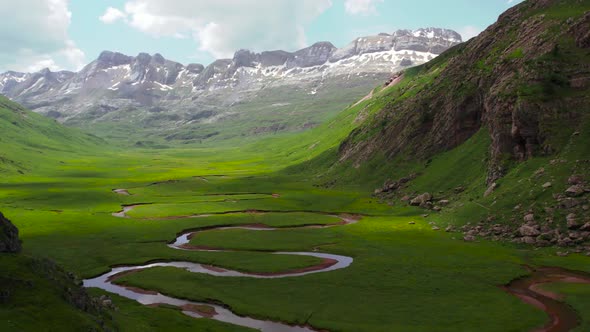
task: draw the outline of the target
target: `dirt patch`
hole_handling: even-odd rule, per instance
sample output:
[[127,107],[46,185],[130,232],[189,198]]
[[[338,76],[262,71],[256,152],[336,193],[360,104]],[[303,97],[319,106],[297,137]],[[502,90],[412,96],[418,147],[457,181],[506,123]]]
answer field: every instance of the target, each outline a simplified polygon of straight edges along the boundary
[[187,304],[181,307],[182,310],[187,311],[193,312],[202,316],[206,318],[210,318],[218,314],[214,308],[210,306],[205,305]]
[[222,268],[211,265],[202,265],[202,267],[208,270],[215,272],[225,272],[228,271]]
[[141,270],[139,270],[139,269],[137,270],[131,270],[115,274],[111,276],[107,279],[107,282],[112,282],[118,279],[135,273]]
[[151,291],[135,287],[129,286],[123,286],[127,289],[135,293],[143,294],[148,295],[157,295],[158,293],[159,292]]
[[251,273],[252,275],[267,276],[278,276],[283,275],[296,274],[310,272],[326,269],[338,263],[338,261],[333,259],[324,258],[320,264],[303,268],[290,270],[283,272],[256,273]]

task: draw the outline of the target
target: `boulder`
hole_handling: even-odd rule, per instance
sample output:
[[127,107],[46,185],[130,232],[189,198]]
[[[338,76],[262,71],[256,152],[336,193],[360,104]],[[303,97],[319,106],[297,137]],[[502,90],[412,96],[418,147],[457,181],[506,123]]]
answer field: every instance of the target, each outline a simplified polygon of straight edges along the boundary
[[441,200],[437,202],[439,203],[438,204],[441,206],[446,206],[450,203],[449,200]]
[[547,182],[541,186],[546,189],[552,187],[552,183],[550,182]]
[[586,222],[583,226],[580,227],[580,230],[584,232],[590,232],[590,222]]
[[577,220],[576,215],[573,213],[569,213],[566,218],[567,224],[568,229],[576,229],[580,227],[580,225]]
[[468,242],[472,242],[476,240],[476,238],[474,236],[470,235],[465,235],[463,239],[464,241]]
[[522,238],[522,242],[526,244],[535,244],[536,242],[536,241],[535,237],[530,236],[526,236]]
[[578,184],[572,186],[567,189],[566,190],[566,195],[570,196],[571,197],[577,197],[583,195],[585,192],[584,187]]
[[498,186],[495,182],[491,184],[486,191],[485,190],[484,197],[485,197],[489,196],[492,192],[493,193]]
[[410,205],[417,206],[422,206],[431,201],[433,197],[432,196],[430,193],[425,193],[416,197],[410,201]]
[[533,226],[526,225],[522,225],[518,230],[518,231],[521,236],[528,237],[534,237],[540,235],[540,232],[538,228]]
[[559,202],[559,208],[564,209],[570,209],[575,207],[579,205],[580,203],[579,201],[573,198],[567,198],[560,201]]
[[9,253],[16,253],[21,251],[21,243],[18,236],[18,229],[6,218],[0,212],[0,253],[4,252]]
[[530,213],[529,213],[528,214],[524,216],[523,220],[528,223],[536,221],[535,220],[534,214]]
[[568,178],[568,184],[573,185],[578,185],[582,183],[583,181],[583,177],[580,175],[573,175]]

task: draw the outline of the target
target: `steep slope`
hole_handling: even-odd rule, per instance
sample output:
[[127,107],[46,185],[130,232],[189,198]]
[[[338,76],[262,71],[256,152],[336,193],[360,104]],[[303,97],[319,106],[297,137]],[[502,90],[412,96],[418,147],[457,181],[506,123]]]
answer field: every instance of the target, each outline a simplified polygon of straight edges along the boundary
[[142,53],[135,57],[106,51],[78,73],[44,71],[32,74],[8,72],[0,76],[0,92],[32,109],[69,125],[81,126],[93,132],[120,138],[119,130],[147,132],[168,140],[199,141],[204,139],[240,137],[283,131],[297,131],[316,126],[355,100],[363,96],[367,89],[386,80],[393,72],[428,61],[448,48],[461,42],[461,36],[454,31],[435,28],[413,30],[400,30],[394,33],[358,38],[345,47],[338,49],[328,42],[320,42],[295,52],[274,51],[258,53],[242,50],[235,53],[233,59],[220,59],[205,67],[199,64],[184,65],[163,58],[160,54],[150,55]]
[[17,172],[22,173],[43,167],[43,164],[48,162],[57,163],[64,157],[79,152],[100,149],[100,145],[104,143],[102,139],[80,132],[79,130],[65,127],[48,118],[30,111],[4,97],[0,97],[0,173],[11,172]]
[[[338,159],[325,179],[326,184],[347,179],[364,179],[372,183],[389,180],[375,192],[381,198],[394,204],[407,204],[419,194],[430,192],[411,203],[443,212],[432,217],[440,222],[460,224],[487,221],[475,234],[491,235],[541,245],[558,244],[563,245],[582,244],[590,238],[588,199],[590,168],[587,161],[590,121],[590,0],[546,0],[524,2],[501,15],[498,21],[478,37],[453,48],[427,64],[407,70],[397,84],[389,87],[389,101],[382,109],[371,116],[344,141],[330,159]],[[520,227],[523,220],[535,230],[530,232]],[[495,220],[510,227],[494,225]]]

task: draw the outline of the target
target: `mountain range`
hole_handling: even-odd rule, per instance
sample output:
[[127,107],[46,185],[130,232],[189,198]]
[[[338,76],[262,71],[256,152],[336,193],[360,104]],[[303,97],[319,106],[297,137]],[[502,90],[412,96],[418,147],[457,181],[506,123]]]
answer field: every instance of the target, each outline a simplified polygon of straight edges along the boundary
[[[219,132],[215,127],[216,122],[225,122],[224,127],[232,127],[232,123],[243,123],[245,117],[249,119],[262,108],[254,105],[264,104],[266,125],[253,124],[237,131],[252,134],[309,128],[321,123],[325,117],[363,96],[367,90],[385,80],[394,72],[429,61],[447,49],[461,42],[461,36],[455,31],[437,28],[412,30],[398,30],[392,34],[382,33],[378,35],[358,38],[340,49],[328,42],[319,42],[295,52],[271,51],[257,53],[246,50],[237,51],[232,59],[219,59],[207,66],[196,64],[185,65],[166,59],[162,55],[141,53],[134,57],[115,52],[105,51],[95,60],[78,72],[41,70],[35,73],[6,72],[0,75],[0,93],[39,113],[46,115],[66,124],[92,128],[104,128],[104,124],[133,126],[143,131],[158,128],[158,132],[188,128],[191,133],[183,139],[210,137]],[[298,114],[288,120],[275,114],[284,111]],[[179,137],[166,133],[166,138],[173,139]],[[195,129],[202,132],[195,137]]]

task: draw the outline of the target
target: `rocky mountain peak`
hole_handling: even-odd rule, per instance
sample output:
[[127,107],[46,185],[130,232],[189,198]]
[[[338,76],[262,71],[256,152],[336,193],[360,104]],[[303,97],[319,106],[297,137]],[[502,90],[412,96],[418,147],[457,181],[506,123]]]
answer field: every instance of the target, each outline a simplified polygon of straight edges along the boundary
[[157,53],[155,53],[152,58],[154,63],[161,64],[165,64],[165,59],[161,54]]
[[102,51],[97,60],[97,62],[103,64],[104,67],[110,67],[123,65],[130,64],[133,58],[129,56],[125,55],[121,53],[108,51]]
[[204,66],[201,64],[193,63],[186,65],[186,70],[191,73],[193,74],[197,74],[201,73],[204,69]]
[[234,55],[233,60],[233,65],[236,67],[254,67],[255,62],[257,62],[259,58],[259,55],[252,52],[248,50],[242,49],[237,51]]

